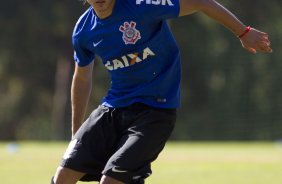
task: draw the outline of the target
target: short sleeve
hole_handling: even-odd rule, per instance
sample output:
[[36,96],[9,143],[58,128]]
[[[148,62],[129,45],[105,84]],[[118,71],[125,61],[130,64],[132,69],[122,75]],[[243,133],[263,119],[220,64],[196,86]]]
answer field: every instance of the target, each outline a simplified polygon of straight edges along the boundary
[[[137,9],[142,9],[144,16],[148,16],[148,15],[154,19],[160,19],[164,20],[166,19],[177,18],[179,15],[180,9],[180,5],[179,1],[181,0],[137,0],[132,2],[136,2],[136,5]],[[129,0],[131,1],[133,0]]]
[[82,67],[85,66],[86,66],[91,63],[94,59],[95,58],[95,54],[92,52],[83,47],[83,44],[80,43],[80,40],[75,37],[73,37],[72,40],[72,42],[74,50],[74,59],[77,64]]

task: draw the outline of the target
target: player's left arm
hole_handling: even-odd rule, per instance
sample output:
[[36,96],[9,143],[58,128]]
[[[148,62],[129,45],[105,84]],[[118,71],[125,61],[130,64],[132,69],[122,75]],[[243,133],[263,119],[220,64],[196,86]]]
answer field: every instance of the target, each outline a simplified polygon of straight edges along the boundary
[[[180,16],[185,16],[197,12],[201,12],[220,23],[226,27],[230,30],[238,37],[243,34],[246,30],[246,26],[232,13],[216,1],[214,0],[180,0]],[[252,53],[256,53],[257,51],[270,53],[272,50],[270,46],[270,42],[267,33],[262,32],[253,28],[251,28],[240,40],[242,44],[243,48],[247,50]]]

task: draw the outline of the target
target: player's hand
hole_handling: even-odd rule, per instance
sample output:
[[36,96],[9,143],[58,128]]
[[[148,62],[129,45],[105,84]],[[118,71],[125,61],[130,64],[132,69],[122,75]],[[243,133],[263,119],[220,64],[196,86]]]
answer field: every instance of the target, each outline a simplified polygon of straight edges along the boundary
[[252,53],[255,54],[258,52],[267,53],[272,53],[272,51],[271,44],[268,37],[268,34],[257,30],[253,28],[251,28],[250,32],[249,32],[243,37],[240,40],[243,47],[243,48]]

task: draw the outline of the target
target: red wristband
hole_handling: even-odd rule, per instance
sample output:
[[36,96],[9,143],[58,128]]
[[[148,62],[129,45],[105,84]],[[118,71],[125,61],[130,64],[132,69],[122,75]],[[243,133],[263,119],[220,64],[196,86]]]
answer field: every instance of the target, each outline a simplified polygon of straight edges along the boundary
[[246,29],[242,34],[238,36],[240,39],[244,37],[249,31],[250,33],[251,27],[249,26],[247,27],[246,28]]

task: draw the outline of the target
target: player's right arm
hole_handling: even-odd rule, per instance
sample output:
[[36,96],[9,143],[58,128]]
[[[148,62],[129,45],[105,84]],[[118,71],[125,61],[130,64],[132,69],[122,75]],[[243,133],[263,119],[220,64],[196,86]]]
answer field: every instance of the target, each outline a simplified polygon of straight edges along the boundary
[[84,119],[89,99],[91,93],[92,85],[92,77],[93,65],[94,61],[88,65],[83,67],[78,66],[78,64],[76,64],[74,73],[72,81],[71,91],[71,95],[72,115],[72,136],[75,134],[84,121]]

